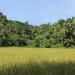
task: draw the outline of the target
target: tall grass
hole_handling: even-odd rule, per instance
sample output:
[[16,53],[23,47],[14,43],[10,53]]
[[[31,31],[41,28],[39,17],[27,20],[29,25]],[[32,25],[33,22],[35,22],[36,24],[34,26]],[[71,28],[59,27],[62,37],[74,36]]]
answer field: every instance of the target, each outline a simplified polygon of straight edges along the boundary
[[62,63],[58,63],[54,62],[50,63],[46,62],[39,63],[33,62],[34,63],[31,62],[27,64],[20,64],[16,65],[18,64],[12,65],[6,68],[4,66],[4,68],[0,70],[0,75],[75,75],[75,63],[71,62],[67,62],[66,64],[66,62]]
[[17,48],[0,48],[0,75],[75,75],[75,49],[33,49]]

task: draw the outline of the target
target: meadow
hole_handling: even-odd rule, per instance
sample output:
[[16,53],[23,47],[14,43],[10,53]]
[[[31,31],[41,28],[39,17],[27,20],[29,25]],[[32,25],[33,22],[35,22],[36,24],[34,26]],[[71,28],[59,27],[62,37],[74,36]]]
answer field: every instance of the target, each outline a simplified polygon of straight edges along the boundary
[[63,48],[49,48],[51,49],[45,48],[25,48],[11,47],[7,48],[9,47],[5,48],[0,48],[0,75],[75,75],[75,49],[65,48],[67,49]]

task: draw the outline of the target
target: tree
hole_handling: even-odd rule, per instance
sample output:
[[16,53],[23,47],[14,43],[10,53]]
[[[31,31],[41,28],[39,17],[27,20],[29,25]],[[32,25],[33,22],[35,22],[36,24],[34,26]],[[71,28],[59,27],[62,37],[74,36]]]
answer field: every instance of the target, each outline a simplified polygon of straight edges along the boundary
[[0,44],[1,48],[3,46],[7,46],[5,47],[9,46],[13,46],[26,47],[36,47],[41,48],[39,47],[43,48],[47,48],[58,47],[68,47],[66,48],[71,47],[75,47],[75,17],[69,18],[66,20],[62,19],[58,20],[59,21],[53,24],[49,23],[40,25],[38,27],[37,25],[35,26],[31,25],[27,20],[25,23],[18,21],[8,20],[5,15],[2,15],[4,14],[0,12]]

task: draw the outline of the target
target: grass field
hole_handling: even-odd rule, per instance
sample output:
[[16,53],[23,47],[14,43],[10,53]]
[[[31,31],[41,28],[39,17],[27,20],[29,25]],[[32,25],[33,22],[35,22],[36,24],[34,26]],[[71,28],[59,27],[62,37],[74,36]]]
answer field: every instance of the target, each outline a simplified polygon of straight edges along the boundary
[[52,48],[54,49],[50,48],[52,49],[38,48],[17,48],[14,47],[10,48],[0,48],[0,75],[75,75],[75,49],[67,49],[61,48],[63,49],[58,48],[60,49]]

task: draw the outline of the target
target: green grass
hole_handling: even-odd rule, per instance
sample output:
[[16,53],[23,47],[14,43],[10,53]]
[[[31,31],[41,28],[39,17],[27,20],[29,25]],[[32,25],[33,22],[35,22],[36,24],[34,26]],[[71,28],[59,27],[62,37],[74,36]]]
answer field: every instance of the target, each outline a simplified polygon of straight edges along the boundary
[[0,48],[0,75],[75,75],[75,49],[67,49],[61,48],[63,49],[58,48],[60,49],[53,48],[49,49],[41,48],[17,48],[14,47],[10,48]]

